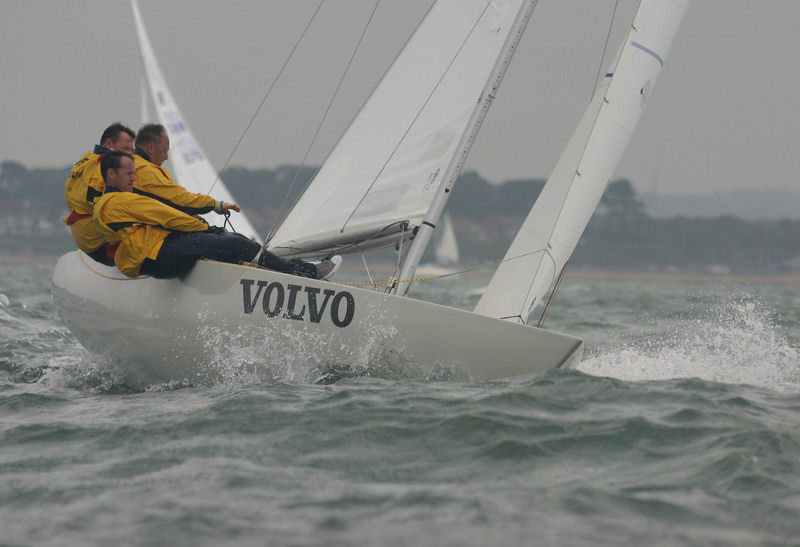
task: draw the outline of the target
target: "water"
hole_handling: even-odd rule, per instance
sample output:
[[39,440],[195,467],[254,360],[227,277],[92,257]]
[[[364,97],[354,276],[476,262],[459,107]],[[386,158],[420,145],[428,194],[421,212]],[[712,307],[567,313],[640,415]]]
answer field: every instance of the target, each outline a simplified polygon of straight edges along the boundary
[[[392,545],[796,545],[800,530],[800,289],[797,285],[691,283],[686,281],[610,280],[574,277],[566,279],[547,318],[548,327],[585,337],[588,353],[577,368],[488,383],[350,377],[331,385],[308,384],[294,376],[275,383],[254,383],[232,375],[216,386],[194,386],[178,382],[134,390],[84,350],[59,321],[48,294],[52,265],[9,264],[0,266],[0,524],[3,543],[77,545],[93,544]],[[428,283],[416,289],[419,297],[467,308],[473,306],[487,278],[477,275]]]

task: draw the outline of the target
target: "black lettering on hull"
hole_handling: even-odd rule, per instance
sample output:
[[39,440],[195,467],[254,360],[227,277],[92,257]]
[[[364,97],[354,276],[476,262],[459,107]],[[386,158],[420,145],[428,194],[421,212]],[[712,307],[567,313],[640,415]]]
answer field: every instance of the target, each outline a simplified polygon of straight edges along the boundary
[[[355,311],[355,302],[352,294],[346,291],[342,291],[335,295],[332,302],[331,313],[331,319],[336,326],[342,328],[348,326],[352,321]],[[343,299],[346,303],[344,318],[341,317],[341,305]]]
[[[344,328],[351,324],[355,315],[355,299],[349,291],[337,291],[330,289],[321,290],[315,287],[306,287],[295,284],[284,285],[279,282],[256,281],[252,279],[241,279],[244,314],[252,314],[260,298],[264,315],[271,318],[280,316],[288,319],[304,321],[308,310],[308,320],[312,323],[320,323],[328,318],[336,327]],[[253,289],[254,285],[258,286],[253,295]],[[319,299],[322,292],[321,302]]]
[[[262,304],[264,313],[268,317],[276,317],[282,311],[285,295],[284,288],[279,282],[274,282],[269,284],[263,298]],[[274,305],[270,308],[271,297],[274,292],[276,295]],[[259,284],[266,283],[260,281]]]

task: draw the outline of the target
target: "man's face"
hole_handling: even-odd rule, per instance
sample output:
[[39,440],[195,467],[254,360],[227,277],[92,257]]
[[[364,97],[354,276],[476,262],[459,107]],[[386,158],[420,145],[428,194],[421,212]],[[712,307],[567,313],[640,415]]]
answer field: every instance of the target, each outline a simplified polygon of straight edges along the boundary
[[107,172],[108,183],[116,188],[120,191],[127,192],[132,192],[135,179],[135,169],[133,160],[127,157],[123,157],[121,160],[121,166],[117,169],[109,169]]
[[168,159],[168,153],[170,145],[168,136],[164,132],[161,136],[160,140],[153,144],[149,153],[152,162],[160,166]]
[[134,149],[134,142],[130,135],[124,131],[119,134],[116,140],[112,141],[108,147],[113,150],[117,150],[126,152],[133,153]]

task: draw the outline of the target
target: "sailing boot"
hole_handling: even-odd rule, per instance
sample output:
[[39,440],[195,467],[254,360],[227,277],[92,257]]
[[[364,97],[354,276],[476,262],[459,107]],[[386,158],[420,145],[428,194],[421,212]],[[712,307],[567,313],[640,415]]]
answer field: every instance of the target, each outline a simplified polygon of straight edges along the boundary
[[342,258],[340,255],[336,255],[328,259],[324,260],[317,265],[317,279],[322,279],[327,280],[333,277],[340,267],[342,263]]

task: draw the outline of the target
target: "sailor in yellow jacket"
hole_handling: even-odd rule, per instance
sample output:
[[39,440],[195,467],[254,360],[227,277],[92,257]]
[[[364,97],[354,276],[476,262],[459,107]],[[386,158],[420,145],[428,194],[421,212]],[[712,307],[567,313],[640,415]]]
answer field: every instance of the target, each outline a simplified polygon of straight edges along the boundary
[[168,136],[164,127],[159,124],[148,124],[139,129],[136,140],[135,157],[136,180],[133,191],[138,194],[150,197],[162,202],[190,215],[198,215],[207,213],[213,210],[219,214],[224,214],[232,210],[239,212],[240,208],[233,203],[216,200],[208,195],[190,192],[176,183],[169,171],[162,166],[163,162],[167,160],[170,145]]
[[95,199],[103,194],[104,183],[100,169],[100,157],[111,150],[120,150],[131,153],[134,149],[134,139],[136,135],[133,131],[120,123],[114,123],[105,129],[100,139],[100,144],[95,146],[93,150],[86,152],[74,165],[65,183],[65,199],[71,214],[63,219],[66,224],[70,226],[73,239],[81,250],[97,261],[107,265],[113,265],[113,258],[107,252],[107,248],[92,219],[92,206]]
[[[101,160],[101,173],[106,183],[104,195],[94,203],[93,217],[100,233],[110,244],[119,244],[113,259],[116,265],[126,276],[150,275],[157,278],[172,278],[187,273],[201,257],[231,263],[251,262],[261,250],[261,245],[240,234],[230,233],[219,227],[210,227],[204,222],[152,198],[133,193],[136,176],[133,155],[123,152],[116,151],[105,154]],[[316,278],[332,275],[340,261],[324,261],[319,266],[298,260],[286,261],[264,250],[258,260],[258,265],[295,275]]]

